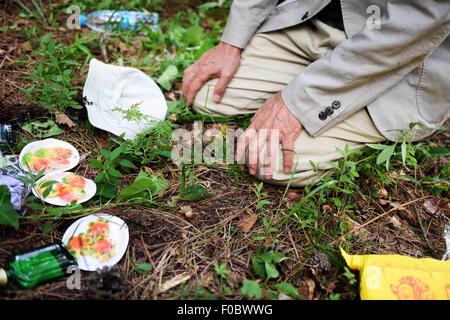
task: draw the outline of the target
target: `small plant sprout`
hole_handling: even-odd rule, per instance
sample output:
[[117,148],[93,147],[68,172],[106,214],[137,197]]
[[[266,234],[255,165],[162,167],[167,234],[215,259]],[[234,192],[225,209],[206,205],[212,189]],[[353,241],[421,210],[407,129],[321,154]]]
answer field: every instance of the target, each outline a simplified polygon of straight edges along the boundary
[[140,106],[142,105],[142,100],[141,102],[133,103],[129,109],[126,109],[118,107],[114,108],[113,111],[121,113],[123,116],[123,118],[129,121],[140,122],[153,122],[157,120],[145,114],[140,110]]

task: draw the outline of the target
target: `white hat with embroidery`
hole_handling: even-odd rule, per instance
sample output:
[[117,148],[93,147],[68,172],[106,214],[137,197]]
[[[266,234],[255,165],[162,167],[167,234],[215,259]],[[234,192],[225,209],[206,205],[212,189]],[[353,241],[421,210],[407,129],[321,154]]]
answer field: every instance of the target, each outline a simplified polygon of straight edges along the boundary
[[150,128],[154,123],[165,119],[167,112],[167,105],[163,93],[155,82],[148,76],[141,71],[135,68],[117,66],[103,63],[96,59],[91,59],[89,67],[89,72],[83,90],[83,97],[87,109],[89,121],[93,126],[112,133],[117,136],[124,134],[124,139],[134,139],[136,135]]

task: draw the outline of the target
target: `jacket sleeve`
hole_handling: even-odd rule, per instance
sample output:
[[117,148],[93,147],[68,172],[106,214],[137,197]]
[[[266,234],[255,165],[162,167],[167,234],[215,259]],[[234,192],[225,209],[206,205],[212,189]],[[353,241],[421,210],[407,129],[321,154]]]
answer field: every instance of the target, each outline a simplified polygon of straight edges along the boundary
[[268,17],[271,12],[276,6],[278,1],[276,0],[234,0],[232,4],[230,12],[224,32],[221,38],[221,41],[243,49],[245,48],[250,40],[264,20]]
[[381,23],[381,28],[377,29],[366,26],[353,36],[340,43],[332,52],[311,64],[282,91],[283,99],[289,109],[299,120],[310,135],[315,136],[319,135],[323,132],[369,104],[402,79],[417,67],[449,36],[450,28],[450,0],[393,0],[388,2]]

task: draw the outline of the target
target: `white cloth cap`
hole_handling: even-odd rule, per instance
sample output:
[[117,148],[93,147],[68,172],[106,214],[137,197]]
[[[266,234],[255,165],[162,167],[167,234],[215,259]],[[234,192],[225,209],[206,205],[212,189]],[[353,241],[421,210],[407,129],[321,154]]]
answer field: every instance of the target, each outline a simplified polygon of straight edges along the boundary
[[148,76],[141,71],[135,68],[110,65],[93,58],[90,62],[88,75],[84,86],[83,93],[90,123],[95,127],[112,133],[118,136],[124,133],[125,139],[134,139],[137,134],[144,131],[152,126],[152,122],[146,121],[126,120],[123,113],[113,109],[118,108],[124,110],[128,110],[133,104],[138,104],[141,113],[145,115],[148,119],[161,121],[165,119],[167,112],[167,105],[163,93],[155,82]]

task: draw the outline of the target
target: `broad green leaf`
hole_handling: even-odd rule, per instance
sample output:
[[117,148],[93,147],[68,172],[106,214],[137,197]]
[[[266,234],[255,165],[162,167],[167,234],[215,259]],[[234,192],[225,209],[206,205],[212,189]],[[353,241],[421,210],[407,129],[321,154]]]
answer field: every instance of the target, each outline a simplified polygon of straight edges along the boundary
[[117,192],[117,186],[107,181],[103,181],[102,183],[98,184],[97,185],[97,190],[96,195],[99,196],[106,198],[111,199],[115,197]]
[[402,163],[405,167],[406,164],[406,159],[407,151],[407,147],[406,142],[404,142],[401,145],[401,149]]
[[123,159],[119,161],[119,163],[122,167],[132,169],[136,168],[135,167],[135,166],[131,161],[124,159]]
[[[28,202],[27,201],[26,206],[32,210],[37,211],[42,211],[44,208],[43,204],[39,202],[40,203],[34,202]],[[33,198],[33,200],[35,199],[37,198]]]
[[111,153],[111,151],[106,149],[102,149],[101,148],[100,153],[104,158],[109,158],[109,157]]
[[89,49],[85,46],[81,44],[77,44],[77,46],[76,44],[77,48],[84,52],[86,55],[91,56],[91,53]]
[[376,163],[377,164],[385,163],[386,164],[386,168],[388,171],[390,159],[391,158],[393,154],[395,149],[395,145],[391,145],[385,149],[378,155]]
[[58,183],[58,181],[52,180],[48,181],[46,181],[39,186],[42,188],[44,188],[44,193],[43,191],[42,196],[44,199],[47,198],[52,191],[53,189],[53,185]]
[[100,169],[100,170],[103,169],[103,166],[101,162],[96,159],[90,159],[89,161],[91,165],[95,168]]
[[56,124],[52,119],[48,119],[48,120],[43,122],[38,120],[25,123],[22,127],[22,129],[29,133],[38,138],[45,138],[53,136],[59,135],[65,132],[65,131]]
[[201,44],[204,40],[204,36],[203,29],[201,26],[195,25],[185,29],[185,30],[183,34],[183,42],[187,44],[189,46],[197,46]]
[[287,282],[282,282],[275,285],[274,284],[274,288],[279,292],[287,295],[292,297],[293,298],[297,299],[301,299],[301,297],[297,290],[291,283]]
[[98,184],[103,182],[107,180],[107,176],[105,172],[103,171],[99,173],[94,179],[94,181]]
[[156,175],[151,175],[141,171],[138,175],[133,183],[125,187],[120,193],[118,197],[118,201],[129,200],[147,197],[152,198],[160,193],[166,189],[169,185],[168,181],[164,178],[160,176]]
[[187,201],[197,201],[202,200],[207,198],[211,195],[210,194],[207,189],[203,186],[198,184],[196,184],[185,188],[184,190],[180,192],[179,199]]
[[16,211],[10,202],[11,196],[9,189],[6,185],[0,185],[0,224],[11,226],[18,230],[19,226],[19,217]]
[[152,265],[148,263],[138,263],[140,264],[136,264],[136,268],[140,271],[147,272],[151,272],[153,269]]
[[431,157],[435,158],[442,157],[450,156],[450,149],[443,147],[437,147],[429,150],[428,153],[429,153]]
[[113,161],[114,160],[118,158],[123,152],[124,150],[122,146],[120,146],[118,147],[111,152],[109,156],[109,160]]
[[272,263],[273,259],[273,252],[271,251],[267,252],[265,252],[259,255],[259,256],[263,262],[265,262]]
[[182,109],[182,103],[179,101],[167,101],[168,109],[168,113],[171,114],[178,114]]
[[261,298],[262,292],[259,283],[254,280],[243,279],[243,283],[241,289],[241,293],[245,295],[246,297],[250,298],[254,298],[258,299]]
[[373,149],[379,150],[383,150],[387,148],[388,147],[389,147],[388,145],[376,144],[365,144],[369,147]]
[[161,85],[161,87],[165,89],[167,91],[169,91],[172,87],[173,82],[177,79],[178,75],[178,70],[176,66],[174,65],[169,65],[157,80],[157,83]]
[[43,224],[42,229],[42,233],[47,235],[52,230],[53,226],[53,221],[47,221]]
[[146,181],[150,180],[151,182],[152,187],[151,189],[152,195],[157,195],[166,190],[169,185],[168,181],[163,177],[159,175],[151,174],[149,174],[143,171],[140,171],[135,181],[145,180]]
[[264,265],[264,263],[260,258],[259,256],[253,256],[251,260],[253,269],[256,275],[261,278],[264,279],[266,278],[266,273]]
[[275,265],[272,263],[265,262],[265,270],[267,275],[267,279],[275,279],[279,277],[279,273]]
[[283,253],[279,252],[274,252],[272,256],[272,261],[275,263],[279,263],[286,259],[286,258]]
[[205,10],[205,11],[215,8],[219,7],[219,4],[216,2],[207,2],[209,3],[205,3],[198,6],[199,9],[201,10]]
[[122,175],[121,174],[118,170],[112,168],[108,168],[106,171],[108,175],[109,175],[116,178],[121,178]]

